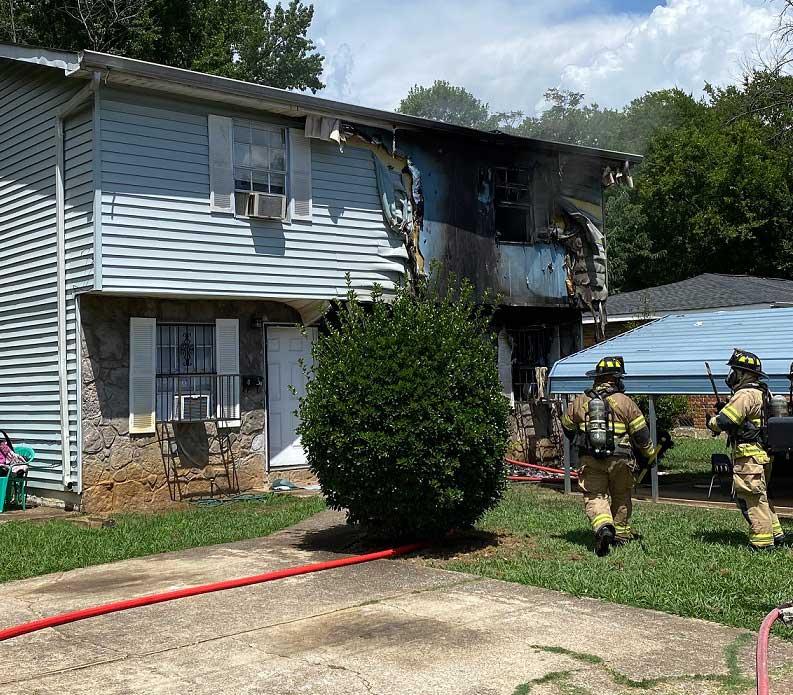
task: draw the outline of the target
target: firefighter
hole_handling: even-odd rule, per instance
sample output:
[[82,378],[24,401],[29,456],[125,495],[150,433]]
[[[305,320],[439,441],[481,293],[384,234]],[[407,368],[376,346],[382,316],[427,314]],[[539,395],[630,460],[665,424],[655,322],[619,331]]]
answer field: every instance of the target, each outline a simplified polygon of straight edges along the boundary
[[576,397],[562,417],[562,425],[566,435],[578,448],[580,458],[579,485],[584,495],[586,513],[595,535],[595,551],[598,556],[607,556],[611,546],[624,544],[640,537],[631,530],[632,494],[635,472],[641,467],[651,465],[657,454],[644,416],[634,401],[624,394],[624,359],[618,355],[600,359],[594,370],[586,373],[594,378],[593,388]]
[[717,404],[718,412],[708,422],[709,429],[715,433],[726,432],[732,449],[734,490],[737,504],[751,528],[750,545],[755,550],[770,550],[785,543],[785,536],[772,503],[768,498],[767,489],[772,469],[771,460],[765,448],[765,426],[770,395],[767,385],[761,381],[767,377],[762,370],[762,363],[757,355],[736,348],[727,365],[732,368],[725,382],[734,394],[726,405]]

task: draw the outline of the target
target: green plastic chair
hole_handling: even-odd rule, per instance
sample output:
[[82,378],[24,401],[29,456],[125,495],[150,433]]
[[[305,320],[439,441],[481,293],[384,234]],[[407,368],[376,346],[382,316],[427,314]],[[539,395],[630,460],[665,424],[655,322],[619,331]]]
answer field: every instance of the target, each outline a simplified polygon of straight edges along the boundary
[[[5,511],[7,505],[12,505],[26,509],[27,486],[27,475],[23,476],[13,475],[9,471],[7,475],[0,476],[0,512]],[[28,446],[23,444],[14,447],[14,451],[25,459],[28,464],[31,464],[35,456],[34,450]]]
[[2,475],[0,478],[0,514],[5,510],[5,506],[9,499],[9,493],[13,494],[14,487],[12,482],[12,478],[8,475]]

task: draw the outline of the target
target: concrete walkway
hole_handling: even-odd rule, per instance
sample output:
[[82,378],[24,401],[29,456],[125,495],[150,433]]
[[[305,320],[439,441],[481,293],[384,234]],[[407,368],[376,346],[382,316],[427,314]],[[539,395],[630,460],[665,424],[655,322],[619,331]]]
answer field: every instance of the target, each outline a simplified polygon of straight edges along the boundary
[[[324,695],[421,694],[488,695],[520,693],[570,695],[625,693],[752,693],[752,642],[748,633],[709,623],[424,567],[415,560],[392,560],[360,565],[103,616],[0,643],[0,692],[7,693],[119,695],[131,693],[208,695],[250,693]],[[338,515],[328,512],[267,538],[138,559],[1,585],[0,625],[8,625],[89,605],[330,558],[355,540]],[[793,664],[793,645],[776,642],[770,655],[773,665]],[[774,693],[793,692],[793,670],[787,669],[776,677]]]

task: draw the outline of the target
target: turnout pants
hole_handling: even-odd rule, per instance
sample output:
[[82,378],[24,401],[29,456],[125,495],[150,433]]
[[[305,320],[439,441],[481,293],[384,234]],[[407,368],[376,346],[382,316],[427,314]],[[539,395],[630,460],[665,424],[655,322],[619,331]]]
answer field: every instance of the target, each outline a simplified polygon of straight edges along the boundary
[[632,537],[630,518],[632,511],[632,502],[631,495],[634,482],[631,459],[619,457],[611,457],[604,459],[599,459],[583,454],[580,459],[582,465],[579,474],[579,486],[583,493],[585,502],[585,511],[595,533],[603,526],[609,524],[614,526],[618,538],[628,539]]
[[772,464],[768,462],[763,462],[753,457],[735,457],[733,472],[733,480],[735,492],[736,502],[744,517],[751,527],[750,544],[756,547],[768,547],[774,545],[774,537],[782,535],[783,531],[774,509],[773,503],[768,499],[767,489],[772,470]]

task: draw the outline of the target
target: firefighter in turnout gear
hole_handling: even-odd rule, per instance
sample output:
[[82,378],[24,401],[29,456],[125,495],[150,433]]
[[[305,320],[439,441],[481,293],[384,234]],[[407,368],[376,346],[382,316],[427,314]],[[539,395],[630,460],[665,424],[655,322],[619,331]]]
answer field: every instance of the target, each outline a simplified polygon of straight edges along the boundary
[[734,490],[737,504],[751,528],[750,544],[754,549],[766,550],[785,543],[785,536],[773,506],[768,498],[767,489],[772,469],[771,460],[765,448],[765,425],[770,395],[767,385],[761,381],[767,376],[762,372],[762,361],[753,353],[736,349],[727,364],[732,368],[726,380],[733,394],[729,402],[720,407],[719,412],[709,420],[708,427],[715,433],[726,432],[732,449]]
[[623,357],[617,356],[603,358],[587,376],[594,376],[593,388],[576,397],[562,417],[562,425],[566,435],[578,449],[580,458],[579,485],[584,495],[586,513],[595,534],[595,551],[598,556],[607,555],[612,545],[621,545],[637,538],[630,526],[634,474],[639,468],[652,465],[656,452],[645,417],[635,402],[625,395],[622,378],[625,373]]

